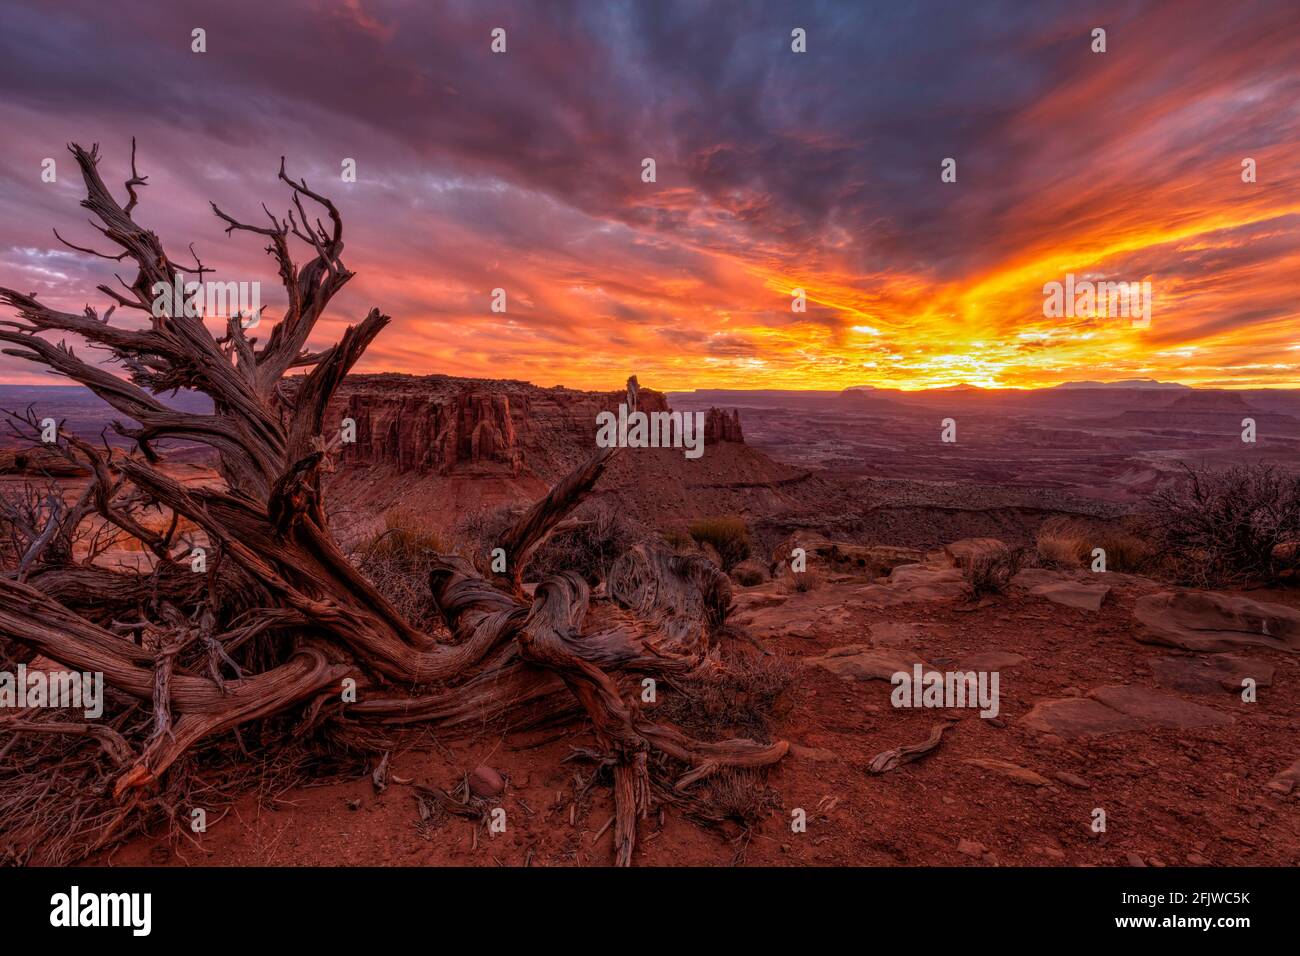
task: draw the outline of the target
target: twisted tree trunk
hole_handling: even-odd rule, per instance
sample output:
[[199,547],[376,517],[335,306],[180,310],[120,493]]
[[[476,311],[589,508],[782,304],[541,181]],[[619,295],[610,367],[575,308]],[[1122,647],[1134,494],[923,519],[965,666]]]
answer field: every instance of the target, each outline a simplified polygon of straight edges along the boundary
[[[132,737],[83,725],[44,725],[52,731],[111,737],[117,773],[111,791],[118,800],[159,784],[178,759],[206,739],[255,720],[301,710],[304,730],[323,720],[462,729],[507,712],[529,712],[537,718],[585,713],[614,773],[616,863],[631,863],[638,824],[654,798],[647,755],[659,750],[681,766],[674,786],[680,791],[723,766],[761,766],[781,759],[786,743],[700,742],[647,719],[616,676],[671,674],[718,666],[707,655],[710,635],[731,603],[728,580],[708,563],[638,548],[611,574],[610,593],[624,608],[609,625],[586,630],[590,591],[578,575],[564,574],[541,582],[530,600],[521,585],[530,557],[594,486],[613,451],[601,450],[561,482],[502,536],[512,572],[489,581],[460,557],[440,558],[429,585],[453,637],[444,642],[410,625],[348,560],[329,533],[320,484],[339,442],[324,417],[334,390],[390,318],[374,308],[332,348],[309,354],[306,341],[332,298],[353,275],[343,264],[343,220],[331,201],[279,170],[293,206],[282,219],[266,211],[267,225],[247,224],[212,206],[231,232],[263,237],[283,285],[286,308],[262,345],[231,315],[220,338],[198,316],[155,314],[153,290],[185,271],[132,215],[145,179],[135,169],[134,144],[125,206],[114,200],[100,177],[98,148],[70,147],[86,184],[86,206],[116,254],[75,246],[82,252],[133,264],[137,275],[120,289],[100,287],[116,304],[101,318],[89,305],[81,315],[50,309],[31,295],[0,287],[0,298],[17,316],[0,324],[2,350],[83,384],[128,419],[113,426],[136,444],[130,456],[106,453],[61,432],[60,451],[89,467],[94,485],[85,510],[139,540],[155,560],[151,574],[130,575],[94,567],[46,564],[0,578],[0,636],[71,669],[101,672],[114,690],[139,700],[153,718]],[[224,489],[189,489],[165,473],[155,443],[172,437],[201,443],[216,450]],[[190,547],[177,541],[177,515],[203,531],[213,557],[205,574],[190,570]],[[84,360],[45,333],[72,335],[111,354],[126,376]],[[155,397],[178,388],[203,392],[214,402],[212,414],[179,413]],[[174,520],[165,534],[146,529],[123,500],[128,495],[169,511]],[[144,313],[145,328],[127,329],[109,323],[115,308]],[[32,721],[0,719],[0,733],[34,733]],[[301,266],[291,256],[290,236],[306,245],[310,258]],[[341,703],[345,677],[360,687],[356,702]],[[196,258],[187,269],[201,281],[210,270]],[[304,203],[316,204],[329,224],[308,215]]]

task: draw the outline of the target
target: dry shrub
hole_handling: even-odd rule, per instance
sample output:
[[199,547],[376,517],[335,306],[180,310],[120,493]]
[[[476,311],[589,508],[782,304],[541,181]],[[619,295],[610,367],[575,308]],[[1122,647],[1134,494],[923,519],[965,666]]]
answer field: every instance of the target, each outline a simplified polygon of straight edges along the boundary
[[732,578],[740,585],[744,587],[753,587],[762,584],[766,579],[762,571],[751,567],[747,568],[737,567],[731,573]]
[[1092,565],[1094,548],[1103,548],[1106,556],[1106,570],[1130,573],[1138,573],[1148,566],[1153,554],[1153,547],[1136,530],[1121,523],[1100,523],[1059,516],[1046,520],[1038,531],[1035,544],[1038,557],[1044,566],[1071,569]]
[[708,543],[714,547],[722,560],[722,569],[728,572],[738,563],[748,558],[751,553],[751,543],[748,529],[744,521],[737,517],[714,517],[691,522],[688,531],[692,539],[698,544]]
[[1148,500],[1147,510],[1156,543],[1163,553],[1168,570],[1183,583],[1204,587],[1217,587],[1272,583],[1285,573],[1296,572],[1300,538],[1300,477],[1280,472],[1273,466],[1260,463],[1219,469],[1185,467],[1184,480],[1158,492]]
[[825,582],[821,573],[815,570],[807,570],[800,572],[790,571],[787,576],[792,590],[801,593],[813,591],[821,588]]
[[1020,569],[1024,562],[1025,552],[1023,548],[997,548],[977,552],[971,556],[969,563],[961,569],[971,597],[976,598],[988,595],[1005,593],[1009,586],[1011,580]]
[[429,576],[434,558],[445,550],[440,536],[426,516],[414,511],[393,509],[384,515],[384,529],[359,548],[354,559],[358,567],[379,592],[409,620],[428,627],[440,619],[429,588]]
[[772,721],[783,712],[783,697],[794,680],[795,668],[785,659],[763,654],[744,654],[728,661],[723,668],[698,671],[682,677],[673,678],[669,686],[660,692],[655,712],[694,736],[712,740],[740,737],[769,742]]
[[613,562],[639,541],[641,535],[635,525],[620,512],[607,505],[593,506],[578,518],[581,523],[572,529],[555,534],[537,551],[530,564],[530,578],[535,574],[539,578],[565,571],[576,571],[593,584],[605,579]]
[[687,533],[679,530],[671,529],[662,533],[663,540],[674,551],[680,553],[687,552],[695,549],[694,539]]
[[[526,580],[533,581],[564,571],[575,571],[593,585],[605,579],[612,563],[641,539],[642,535],[636,525],[612,507],[602,504],[580,509],[566,529],[553,534],[532,557],[526,570]],[[460,525],[459,532],[471,557],[482,566],[487,567],[488,557],[503,535],[523,513],[520,509],[505,506],[473,513]]]
[[704,789],[705,793],[700,803],[708,809],[695,815],[717,822],[732,822],[747,830],[754,828],[779,805],[776,793],[767,785],[763,775],[753,770],[746,769],[726,768],[709,779]]

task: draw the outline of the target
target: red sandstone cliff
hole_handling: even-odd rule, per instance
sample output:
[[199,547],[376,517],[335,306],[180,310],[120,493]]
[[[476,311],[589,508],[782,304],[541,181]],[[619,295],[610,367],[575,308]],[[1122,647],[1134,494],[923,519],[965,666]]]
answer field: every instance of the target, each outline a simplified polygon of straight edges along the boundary
[[[341,387],[328,413],[332,422],[350,418],[356,421],[356,443],[343,445],[342,460],[349,464],[392,464],[402,472],[518,475],[530,473],[548,481],[555,481],[595,450],[596,416],[600,411],[616,411],[626,392],[583,392],[560,387],[540,388],[523,382],[389,374],[349,376]],[[717,437],[711,440],[706,420],[706,440],[741,441],[738,415],[719,414],[712,427]],[[639,392],[638,409],[645,412],[670,411],[664,394],[644,387]]]

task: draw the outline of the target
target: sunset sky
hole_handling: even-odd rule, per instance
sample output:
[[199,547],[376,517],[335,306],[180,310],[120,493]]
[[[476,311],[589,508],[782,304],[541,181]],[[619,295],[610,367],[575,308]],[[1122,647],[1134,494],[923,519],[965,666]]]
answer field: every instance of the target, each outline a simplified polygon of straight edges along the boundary
[[[119,3],[71,1],[0,5],[0,282],[69,310],[107,302],[94,287],[122,267],[64,249],[50,232],[94,246],[67,141],[100,142],[104,177],[116,189],[129,174],[130,137],[138,138],[140,172],[150,177],[136,214],[181,261],[190,241],[221,280],[261,280],[271,319],[283,301],[271,261],[249,234],[226,237],[207,200],[248,222],[287,209],[288,191],[274,180],[279,161],[338,202],[345,221],[346,265],[356,272],[312,343],[327,345],[374,304],[394,317],[359,369],[519,378],[543,385],[615,389],[633,372],[648,387],[836,388],[845,386],[1050,385],[1069,380],[1145,377],[1211,386],[1300,386],[1300,15],[1296,2],[734,3],[674,2],[217,2]],[[1043,317],[1043,285],[1066,276],[1150,282],[1154,295],[1149,329],[1115,319]],[[20,360],[0,356],[0,382],[55,382]],[[507,53],[490,52],[491,28],[507,30]],[[494,287],[507,290],[507,314],[488,310]],[[1092,28],[1107,29],[1107,53],[1090,52]],[[943,158],[957,159],[957,183],[939,181]],[[207,53],[190,52],[193,27],[207,30]],[[57,159],[58,182],[41,183],[43,158]],[[807,54],[790,51],[794,27],[807,30]],[[657,183],[641,182],[642,158],[656,159]],[[356,159],[358,182],[341,182],[342,159]],[[807,313],[791,312],[793,288],[807,290]],[[1257,183],[1241,181],[1245,157],[1257,161]]]

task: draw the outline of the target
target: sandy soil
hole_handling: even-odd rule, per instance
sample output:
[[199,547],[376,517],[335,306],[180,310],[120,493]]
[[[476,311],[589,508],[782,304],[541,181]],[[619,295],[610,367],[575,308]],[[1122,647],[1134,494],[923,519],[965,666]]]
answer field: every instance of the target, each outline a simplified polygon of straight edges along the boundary
[[[973,607],[963,602],[918,602],[885,608],[845,605],[837,589],[862,583],[839,581],[820,591],[789,596],[791,627],[763,634],[763,645],[799,666],[774,732],[798,746],[768,777],[780,803],[746,840],[737,829],[705,830],[671,810],[643,824],[636,859],[642,865],[1153,865],[1300,865],[1300,793],[1280,795],[1265,784],[1299,756],[1300,707],[1291,691],[1300,675],[1300,661],[1268,649],[1244,652],[1276,665],[1275,681],[1250,705],[1233,693],[1189,694],[1160,687],[1160,691],[1230,715],[1229,726],[1188,730],[1154,729],[1069,741],[1025,728],[1020,720],[1039,698],[1077,695],[1101,683],[1157,687],[1150,663],[1172,651],[1135,642],[1130,609],[1143,587],[1116,587],[1099,612],[1067,608],[1021,592]],[[286,792],[276,809],[248,797],[177,856],[160,839],[138,838],[95,861],[108,864],[312,865],[604,865],[611,859],[609,790],[599,784],[575,799],[575,773],[588,774],[586,765],[560,763],[572,745],[590,744],[589,734],[549,732],[438,743],[393,754],[390,771],[415,782],[449,788],[478,763],[505,773],[509,786],[497,802],[506,812],[507,832],[494,836],[456,817],[436,828],[421,827],[413,790],[398,783],[377,794],[369,778]],[[1012,651],[1026,659],[1002,672],[1000,720],[982,720],[975,712],[895,709],[887,682],[844,680],[802,660],[852,642],[899,648],[900,623],[915,625],[913,650],[937,667],[991,651]],[[932,754],[880,776],[866,772],[872,758],[886,749],[922,740],[943,715],[959,719]],[[1038,786],[966,762],[972,758],[1004,761],[1048,779]],[[782,583],[745,591],[745,604],[765,603],[786,594]],[[807,832],[791,833],[791,811],[806,810]],[[1106,833],[1092,832],[1094,809],[1106,810]],[[1251,596],[1300,604],[1292,591]]]

